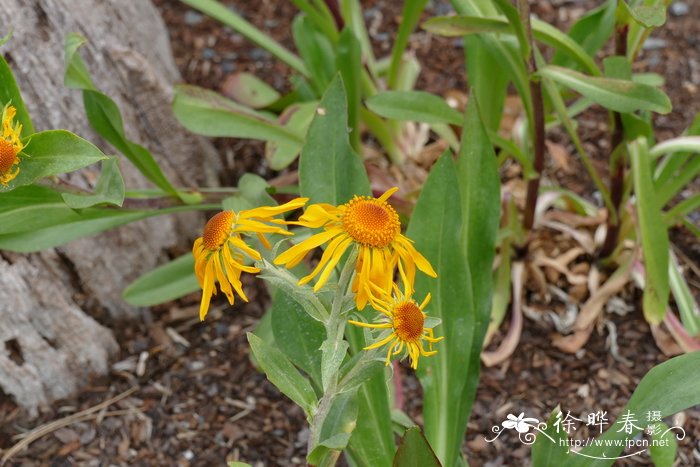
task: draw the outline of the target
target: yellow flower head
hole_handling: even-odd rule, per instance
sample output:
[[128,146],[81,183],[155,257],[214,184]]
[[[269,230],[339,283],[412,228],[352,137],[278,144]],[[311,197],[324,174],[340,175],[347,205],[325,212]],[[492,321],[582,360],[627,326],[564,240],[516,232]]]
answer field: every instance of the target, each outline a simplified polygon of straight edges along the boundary
[[437,276],[430,264],[414,247],[411,240],[401,234],[401,226],[397,212],[386,200],[399,189],[392,188],[379,197],[357,196],[347,203],[336,207],[328,204],[310,205],[295,224],[310,228],[324,228],[324,232],[315,235],[284,252],[275,259],[275,264],[285,264],[288,269],[294,267],[313,249],[328,242],[326,249],[315,269],[307,276],[300,280],[300,284],[306,283],[318,275],[314,290],[318,291],[326,282],[334,268],[345,252],[351,245],[359,249],[356,266],[356,274],[353,285],[358,308],[363,309],[368,301],[372,302],[377,289],[390,291],[396,265],[402,265],[409,279],[409,283],[413,284],[416,268],[433,277]]
[[20,140],[20,136],[22,129],[22,125],[17,122],[13,122],[16,112],[16,108],[8,104],[3,108],[0,120],[2,121],[2,132],[0,135],[0,184],[5,186],[19,174],[20,170],[17,166],[20,162],[18,155],[24,147]]
[[242,234],[255,234],[266,247],[271,248],[265,234],[275,233],[285,235],[292,234],[280,226],[287,224],[284,220],[273,218],[277,215],[300,208],[307,202],[308,198],[298,198],[285,204],[274,207],[261,207],[237,213],[233,211],[223,211],[213,216],[204,227],[203,235],[194,241],[193,254],[195,258],[195,273],[203,292],[200,308],[200,319],[203,320],[208,312],[211,296],[217,293],[215,284],[218,280],[220,290],[227,296],[230,305],[234,304],[234,290],[245,301],[249,301],[243,291],[240,277],[242,272],[256,273],[260,271],[258,268],[244,265],[245,257],[255,260],[261,260],[261,255],[243,240]]
[[[388,335],[365,348],[366,351],[388,345],[386,360],[386,365],[390,363],[392,357],[403,353],[405,348],[413,369],[417,369],[419,357],[435,355],[437,351],[433,349],[432,345],[444,337],[434,338],[433,328],[425,327],[426,315],[423,310],[430,300],[430,293],[426,296],[423,302],[419,305],[411,298],[411,293],[408,284],[404,283],[405,290],[402,294],[396,285],[392,285],[394,295],[379,291],[382,298],[375,297],[373,304],[377,310],[381,313],[379,323],[366,323],[352,320],[348,322],[354,325],[370,328],[391,330]],[[424,341],[428,343],[428,351],[424,346]]]

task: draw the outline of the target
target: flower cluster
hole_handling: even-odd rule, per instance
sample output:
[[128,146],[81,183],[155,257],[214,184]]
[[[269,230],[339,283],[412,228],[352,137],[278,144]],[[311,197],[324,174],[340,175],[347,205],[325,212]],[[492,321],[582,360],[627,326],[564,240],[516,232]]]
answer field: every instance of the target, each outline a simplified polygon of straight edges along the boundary
[[18,155],[24,147],[20,140],[22,125],[14,120],[16,113],[16,108],[8,104],[3,109],[0,118],[2,125],[0,136],[0,184],[6,186],[19,174],[20,170],[18,166],[20,162]]
[[[206,316],[211,297],[216,292],[215,281],[233,305],[235,292],[246,302],[247,298],[242,289],[240,278],[242,272],[257,273],[259,268],[243,264],[246,257],[253,261],[261,259],[261,255],[242,240],[242,234],[256,234],[266,248],[270,246],[264,234],[273,233],[292,235],[283,226],[290,225],[323,230],[283,252],[275,258],[274,263],[291,268],[297,265],[313,250],[324,245],[325,250],[313,271],[298,281],[301,286],[315,279],[314,291],[320,290],[327,282],[334,269],[348,250],[356,249],[352,290],[358,310],[363,310],[369,303],[379,314],[375,323],[350,320],[350,324],[384,330],[378,340],[365,348],[368,350],[388,345],[386,364],[396,355],[408,354],[413,368],[417,368],[419,356],[428,356],[436,353],[431,346],[443,338],[434,338],[432,328],[425,326],[426,316],[424,309],[430,299],[429,294],[419,306],[412,298],[415,276],[418,269],[432,278],[437,276],[427,259],[416,250],[411,240],[403,235],[398,214],[387,200],[398,188],[392,188],[379,197],[357,196],[344,205],[315,204],[308,206],[298,221],[285,221],[274,217],[303,206],[308,199],[299,198],[277,207],[263,207],[241,212],[224,211],[211,218],[204,228],[203,236],[195,241],[193,252],[196,260],[195,272],[203,291],[200,313],[201,320]],[[393,281],[397,271],[403,284],[403,291]],[[427,351],[423,342],[429,343]]]

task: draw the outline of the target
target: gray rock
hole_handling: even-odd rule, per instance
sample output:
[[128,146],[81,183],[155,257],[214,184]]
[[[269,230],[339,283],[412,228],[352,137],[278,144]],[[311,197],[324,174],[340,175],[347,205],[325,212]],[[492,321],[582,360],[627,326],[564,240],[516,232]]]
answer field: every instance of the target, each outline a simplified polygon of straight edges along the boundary
[[673,2],[670,6],[670,11],[672,15],[677,16],[683,16],[688,14],[689,12],[689,7],[686,3],[682,2]]

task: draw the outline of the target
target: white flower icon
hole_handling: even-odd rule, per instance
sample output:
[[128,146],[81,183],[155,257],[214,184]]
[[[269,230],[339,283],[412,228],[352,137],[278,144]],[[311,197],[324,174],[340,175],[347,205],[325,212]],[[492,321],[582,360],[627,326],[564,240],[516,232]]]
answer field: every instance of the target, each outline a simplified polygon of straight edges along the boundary
[[516,416],[512,414],[507,414],[507,420],[502,422],[502,426],[507,429],[516,429],[520,433],[527,433],[531,428],[539,423],[539,420],[532,418],[524,418],[524,412]]

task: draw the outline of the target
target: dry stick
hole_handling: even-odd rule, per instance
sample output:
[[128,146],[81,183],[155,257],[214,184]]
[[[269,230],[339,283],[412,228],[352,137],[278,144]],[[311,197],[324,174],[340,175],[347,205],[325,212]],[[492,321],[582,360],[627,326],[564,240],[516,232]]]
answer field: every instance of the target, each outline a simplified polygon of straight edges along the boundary
[[543,99],[540,79],[534,79],[534,75],[537,71],[534,51],[535,43],[532,36],[530,16],[530,8],[527,0],[518,0],[518,7],[520,16],[526,28],[527,37],[530,44],[531,50],[528,62],[528,68],[532,103],[533,107],[533,135],[534,155],[533,168],[537,175],[534,179],[528,181],[523,226],[526,231],[531,230],[534,224],[535,213],[542,172],[544,168],[545,146],[545,132]]
[[[23,439],[7,450],[0,459],[0,465],[4,465],[9,459],[29,446],[30,444],[48,434],[54,432],[60,428],[98,416],[99,411],[125,398],[135,392],[139,388],[135,386],[97,405],[58,420],[53,421],[38,427],[32,430],[25,435]],[[108,412],[102,416],[119,416],[134,412],[134,409]]]
[[[614,127],[611,136],[611,140],[610,148],[611,152],[610,169],[610,187],[611,201],[613,206],[614,212],[608,213],[606,224],[607,226],[605,239],[599,254],[599,258],[607,258],[612,254],[617,246],[621,223],[621,208],[624,192],[625,160],[624,153],[616,151],[623,141],[624,136],[621,113],[617,112],[613,112],[613,123]],[[627,53],[628,24],[616,26],[615,35],[615,55],[625,57]]]

